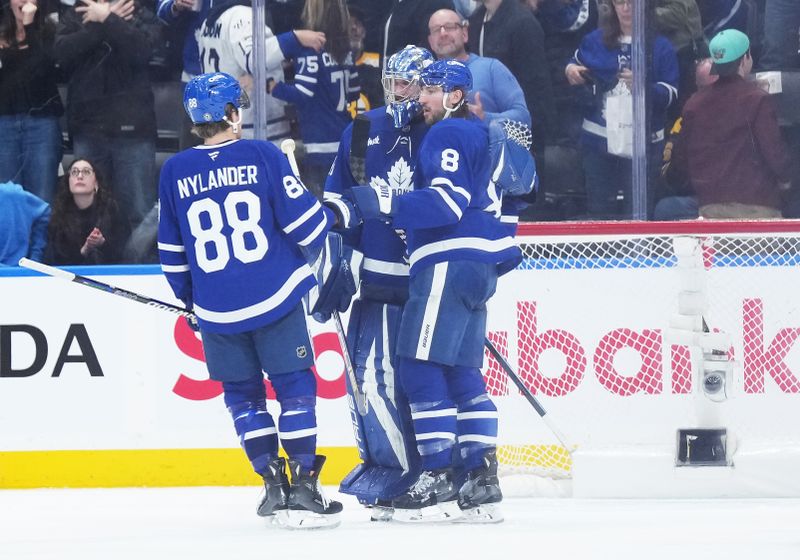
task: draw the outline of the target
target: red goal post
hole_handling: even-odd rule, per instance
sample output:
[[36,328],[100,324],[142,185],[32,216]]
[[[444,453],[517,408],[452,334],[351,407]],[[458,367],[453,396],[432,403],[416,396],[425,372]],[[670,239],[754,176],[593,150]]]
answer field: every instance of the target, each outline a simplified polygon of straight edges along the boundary
[[[734,463],[738,454],[787,441],[800,442],[797,426],[800,419],[800,349],[793,349],[800,334],[800,221],[695,221],[679,222],[520,223],[517,237],[525,258],[521,266],[501,279],[489,307],[489,337],[578,450],[597,447],[618,449],[652,447],[664,453],[673,453],[678,428],[725,425],[732,433],[731,455]],[[574,475],[571,452],[561,447],[488,353],[484,368],[488,389],[500,408],[499,453],[502,471],[569,480]],[[697,386],[704,354],[712,351],[733,363],[729,399],[723,403],[711,403]]]

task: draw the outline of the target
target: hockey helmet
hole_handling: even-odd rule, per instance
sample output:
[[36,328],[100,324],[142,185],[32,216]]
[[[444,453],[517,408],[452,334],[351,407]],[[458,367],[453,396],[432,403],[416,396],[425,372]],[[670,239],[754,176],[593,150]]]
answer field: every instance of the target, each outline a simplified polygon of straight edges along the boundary
[[434,62],[435,58],[431,52],[423,48],[409,45],[389,57],[383,70],[382,81],[386,103],[391,114],[396,128],[401,128],[407,125],[417,115],[421,113],[421,106],[418,101],[419,93],[419,75],[424,68]]
[[235,78],[228,74],[220,72],[216,72],[199,75],[191,79],[185,88],[184,97],[184,107],[193,123],[198,124],[225,121],[225,109],[229,102],[238,110],[245,109],[250,106],[249,99],[246,93]]
[[441,87],[444,92],[448,93],[458,89],[462,90],[465,95],[472,89],[472,77],[471,72],[467,66],[458,60],[449,59],[447,60],[439,60],[426,67],[420,75],[420,82],[423,87]]

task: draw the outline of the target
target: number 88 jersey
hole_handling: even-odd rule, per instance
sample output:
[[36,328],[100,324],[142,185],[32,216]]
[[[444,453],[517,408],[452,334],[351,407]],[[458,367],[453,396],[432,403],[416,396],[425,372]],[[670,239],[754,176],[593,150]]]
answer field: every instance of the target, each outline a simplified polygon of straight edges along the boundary
[[173,156],[163,166],[159,183],[160,212],[158,246],[162,269],[176,296],[184,302],[192,302],[201,327],[208,332],[231,333],[244,332],[272,323],[292,310],[316,281],[302,253],[320,247],[332,222],[332,216],[303,185],[292,172],[285,155],[270,143],[250,140],[234,140],[221,144],[195,147]]

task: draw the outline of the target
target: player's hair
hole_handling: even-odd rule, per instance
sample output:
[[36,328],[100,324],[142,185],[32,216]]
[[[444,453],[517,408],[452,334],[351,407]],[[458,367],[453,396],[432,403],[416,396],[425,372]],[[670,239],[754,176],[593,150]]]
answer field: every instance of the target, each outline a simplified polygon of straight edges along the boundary
[[306,0],[301,17],[304,24],[308,29],[324,32],[326,37],[325,49],[338,65],[343,65],[350,51],[349,20],[349,12],[345,0]]
[[[194,123],[191,129],[191,133],[204,140],[210,138],[231,128],[231,124],[223,120],[223,121],[204,123]],[[231,120],[232,115],[236,108],[232,103],[226,104],[225,113],[227,119]]]
[[461,91],[462,95],[462,102],[456,110],[451,113],[451,118],[466,118],[470,115],[470,111],[467,100],[467,93],[458,87],[457,91]]

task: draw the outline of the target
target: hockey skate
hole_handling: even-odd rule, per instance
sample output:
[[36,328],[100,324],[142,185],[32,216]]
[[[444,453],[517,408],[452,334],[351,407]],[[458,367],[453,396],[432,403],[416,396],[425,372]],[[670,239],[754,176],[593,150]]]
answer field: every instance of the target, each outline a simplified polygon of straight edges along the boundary
[[285,527],[291,529],[303,529],[334,528],[340,524],[340,513],[343,509],[341,502],[330,500],[323,494],[318,478],[325,460],[325,456],[317,455],[312,470],[304,470],[299,463],[289,460],[289,465],[292,476],[292,481],[287,504],[288,508],[279,512],[279,522]]
[[392,505],[394,509],[393,519],[402,522],[438,522],[451,521],[459,517],[461,513],[456,503],[457,494],[450,469],[424,470],[413,485],[403,494],[393,500]]
[[484,454],[482,466],[467,473],[465,482],[461,485],[458,495],[458,505],[462,512],[462,517],[456,520],[459,522],[476,523],[498,523],[504,520],[502,512],[497,504],[502,500],[502,493],[500,489],[497,473],[498,464],[495,449]]
[[276,518],[275,513],[288,507],[289,483],[285,469],[285,460],[282,456],[268,462],[267,469],[262,475],[264,482],[264,490],[263,495],[257,510],[257,515],[268,518],[270,522],[274,522]]

